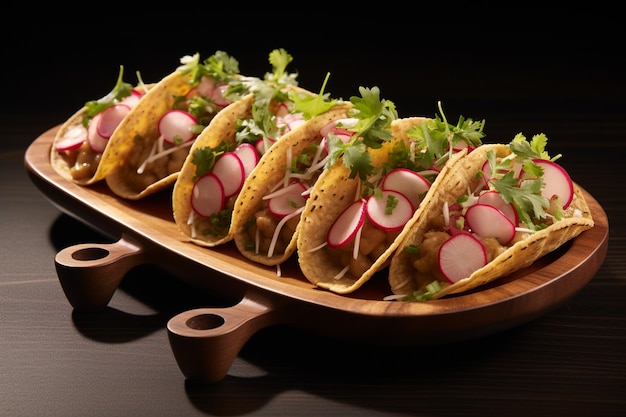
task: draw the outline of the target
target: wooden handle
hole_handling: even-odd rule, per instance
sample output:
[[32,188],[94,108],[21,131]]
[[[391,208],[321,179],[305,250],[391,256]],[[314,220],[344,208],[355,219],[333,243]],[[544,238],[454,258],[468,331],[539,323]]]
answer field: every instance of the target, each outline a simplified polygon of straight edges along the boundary
[[123,278],[130,269],[144,262],[144,253],[141,247],[134,243],[125,235],[119,241],[109,244],[80,244],[68,247],[58,252],[55,258],[56,271],[62,287],[69,302],[76,310],[85,311],[100,311],[106,307]]
[[275,324],[281,320],[276,306],[254,294],[248,294],[236,306],[223,308],[202,308],[190,310],[179,314],[170,319],[167,325],[168,335],[171,347],[177,362],[184,376],[190,381],[208,384],[219,382],[224,378],[236,357],[243,346],[255,332],[265,327]]

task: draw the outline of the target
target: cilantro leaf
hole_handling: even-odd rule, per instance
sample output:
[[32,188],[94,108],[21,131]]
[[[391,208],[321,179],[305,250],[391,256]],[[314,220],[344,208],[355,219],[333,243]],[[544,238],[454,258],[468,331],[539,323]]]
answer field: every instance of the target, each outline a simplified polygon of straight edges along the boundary
[[304,118],[308,120],[318,115],[326,112],[336,105],[339,101],[335,99],[331,100],[327,100],[328,96],[323,94],[330,74],[328,72],[318,95],[299,94],[295,91],[289,91],[289,97],[294,103],[296,111],[302,113]]
[[84,126],[86,126],[91,118],[117,102],[130,95],[133,88],[132,85],[123,81],[124,67],[121,65],[116,83],[111,91],[103,97],[97,100],[89,101],[85,104],[86,110],[82,121]]
[[426,161],[436,162],[438,166],[443,165],[453,151],[454,147],[462,142],[470,146],[478,146],[482,144],[482,140],[485,136],[484,130],[485,120],[477,122],[470,118],[465,118],[461,115],[456,125],[451,125],[447,120],[440,101],[438,103],[440,115],[436,114],[434,119],[430,119],[425,122],[411,128],[407,133],[408,137],[415,140],[417,145],[425,154],[422,158]]
[[297,77],[297,73],[287,73],[286,70],[288,64],[292,62],[293,58],[285,49],[282,48],[276,49],[270,52],[269,57],[269,61],[272,66],[272,73],[265,73],[264,80],[284,86],[289,85],[297,85],[296,79]]
[[329,159],[326,166],[332,166],[337,160],[343,156],[343,163],[351,172],[350,177],[354,178],[358,175],[360,179],[365,180],[368,176],[373,174],[376,170],[371,161],[370,149],[378,149],[382,147],[382,143],[391,140],[392,136],[391,129],[391,123],[399,117],[394,102],[380,99],[380,91],[378,87],[369,88],[359,87],[360,97],[354,96],[350,98],[350,102],[355,106],[348,111],[349,116],[357,119],[356,124],[348,129],[353,132],[350,142],[346,143],[331,133],[328,138]]
[[196,166],[196,170],[194,179],[196,179],[207,173],[211,172],[216,160],[223,154],[229,150],[228,144],[222,141],[219,145],[214,148],[208,147],[201,147],[193,151],[192,161]]
[[392,138],[391,129],[391,123],[398,118],[398,114],[395,105],[392,101],[380,99],[380,89],[376,86],[371,88],[359,87],[360,96],[351,96],[350,101],[355,107],[349,110],[349,115],[359,120],[353,128],[356,137],[361,137],[367,147],[374,149],[380,148],[383,142],[388,141]]
[[530,143],[522,133],[518,133],[510,143],[509,146],[512,151],[517,155],[523,158],[536,158],[555,161],[554,160],[561,158],[561,154],[551,158],[545,148],[547,144],[547,137],[544,133],[533,135]]
[[494,153],[490,151],[486,154],[491,168],[491,173],[489,183],[492,188],[499,192],[505,202],[513,204],[519,216],[521,222],[527,225],[530,229],[535,230],[544,227],[538,221],[547,217],[546,209],[550,206],[548,199],[542,196],[541,192],[543,185],[543,179],[539,176],[533,179],[526,179],[521,181],[515,175],[514,171],[510,169],[504,174],[502,174],[502,167],[511,164],[497,165]]

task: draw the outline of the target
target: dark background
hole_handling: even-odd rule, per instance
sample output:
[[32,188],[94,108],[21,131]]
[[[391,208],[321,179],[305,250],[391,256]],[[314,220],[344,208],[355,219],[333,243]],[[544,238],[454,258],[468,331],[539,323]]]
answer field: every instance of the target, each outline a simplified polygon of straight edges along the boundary
[[[2,74],[6,82],[0,112],[20,116],[49,118],[51,126],[63,121],[87,101],[108,94],[117,77],[119,66],[124,65],[127,80],[134,81],[134,71],[140,71],[145,82],[154,82],[176,69],[182,56],[199,52],[203,59],[220,49],[238,59],[243,74],[261,76],[271,69],[267,56],[272,49],[283,47],[295,58],[287,70],[299,73],[300,86],[317,92],[327,72],[332,73],[326,90],[336,97],[358,95],[358,86],[379,86],[382,97],[395,102],[401,117],[418,115],[434,116],[440,99],[447,116],[455,122],[459,115],[486,120],[487,140],[505,142],[521,129],[528,134],[538,133],[543,125],[516,119],[516,114],[534,109],[537,114],[558,112],[569,118],[584,115],[590,106],[608,107],[606,113],[623,112],[626,87],[623,81],[624,27],[619,12],[595,1],[584,8],[542,7],[530,4],[500,6],[491,2],[474,2],[465,6],[440,4],[405,7],[389,2],[340,11],[326,4],[303,4],[297,13],[257,11],[238,5],[229,11],[193,4],[171,4],[167,8],[151,6],[138,11],[108,7],[88,12],[76,9],[46,13],[39,11],[18,16],[22,23],[16,28],[9,28],[10,14],[5,15]],[[272,5],[270,9],[284,9],[290,5]]]
[[[83,3],[64,10],[56,3],[48,13],[30,4],[18,11],[16,5],[2,6],[0,24],[0,215],[0,414],[10,416],[145,416],[344,415],[499,416],[623,416],[626,408],[626,362],[624,358],[626,279],[626,198],[622,190],[626,98],[623,14],[598,2],[557,8],[521,3],[470,2],[399,5],[392,2],[325,5],[318,3],[265,3],[263,14],[234,2],[230,11],[218,10],[216,4],[171,3],[148,3],[135,12],[129,3]],[[249,339],[221,384],[205,387],[187,383],[174,361],[164,325],[174,313],[220,302],[148,264],[130,272],[103,313],[81,314],[72,310],[59,285],[53,258],[64,246],[102,239],[91,228],[59,212],[31,182],[23,166],[24,150],[42,133],[66,120],[86,102],[109,93],[122,63],[129,75],[138,69],[146,82],[154,82],[175,70],[182,56],[198,52],[205,58],[220,48],[238,59],[242,73],[261,76],[270,69],[268,53],[282,46],[295,57],[289,69],[299,71],[300,85],[316,92],[327,72],[332,73],[327,89],[335,97],[358,95],[358,86],[379,86],[383,97],[395,102],[401,116],[434,115],[440,99],[449,119],[455,122],[459,115],[486,120],[487,142],[507,142],[520,131],[528,135],[541,132],[548,134],[550,153],[563,152],[562,162],[576,181],[600,202],[610,221],[609,253],[595,276],[573,299],[529,323],[486,337],[436,348],[385,349],[278,326],[265,329]],[[299,9],[297,13],[275,12],[287,8]]]

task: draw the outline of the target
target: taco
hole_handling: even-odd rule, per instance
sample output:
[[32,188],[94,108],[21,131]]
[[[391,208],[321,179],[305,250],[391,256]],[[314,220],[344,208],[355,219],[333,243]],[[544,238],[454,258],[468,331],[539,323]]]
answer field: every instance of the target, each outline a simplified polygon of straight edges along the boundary
[[[483,123],[461,118],[458,126],[452,126],[438,116],[434,118],[415,117],[392,120],[389,125],[390,139],[379,148],[365,150],[371,159],[368,164],[361,159],[365,153],[354,155],[348,150],[342,157],[343,163],[337,163],[321,175],[313,188],[301,220],[297,248],[300,267],[306,278],[317,286],[341,294],[352,293],[363,285],[377,272],[387,267],[399,240],[410,226],[423,206],[422,201],[438,184],[441,166],[464,156],[468,149],[481,143]],[[347,158],[355,158],[352,162],[367,168],[357,176],[346,163]]]
[[508,145],[500,144],[483,145],[473,150],[465,157],[452,161],[440,175],[442,180],[435,192],[429,195],[419,218],[403,238],[391,260],[389,270],[389,283],[395,299],[423,301],[466,292],[526,267],[593,226],[594,222],[582,192],[562,167],[554,162],[559,157],[550,158],[545,149],[547,138],[542,134],[533,136],[530,142],[519,133]]
[[305,123],[304,114],[295,110],[295,100],[305,100],[300,96],[315,99],[317,95],[298,86],[295,74],[285,73],[286,65],[293,59],[283,48],[270,52],[270,62],[273,66],[273,72],[265,74],[264,78],[244,77],[237,81],[241,91],[249,92],[245,97],[230,105],[216,116],[191,147],[173,189],[172,199],[174,220],[182,234],[192,242],[202,246],[213,247],[233,239],[231,222],[236,201],[245,181],[266,152],[287,135],[300,129]]
[[55,171],[68,180],[81,185],[88,185],[104,179],[112,166],[107,155],[108,144],[116,129],[123,119],[152,86],[141,83],[135,86],[123,81],[124,66],[120,66],[119,74],[114,88],[106,95],[99,99],[86,102],[84,106],[67,119],[57,131],[50,152],[50,158],[51,164]]
[[218,51],[201,63],[199,53],[181,58],[181,66],[158,82],[132,110],[120,124],[111,138],[107,158],[112,166],[106,177],[107,186],[118,196],[127,199],[136,200],[169,187],[175,181],[192,144],[198,136],[218,113],[233,102],[225,94],[230,82],[240,77],[237,60],[222,51]]
[[325,167],[328,156],[324,144],[328,133],[340,134],[342,123],[351,123],[347,112],[352,106],[348,103],[341,103],[309,120],[274,144],[263,156],[244,184],[236,203],[232,218],[232,226],[236,247],[248,259],[266,265],[278,265],[287,260],[296,250],[296,231],[309,191]]

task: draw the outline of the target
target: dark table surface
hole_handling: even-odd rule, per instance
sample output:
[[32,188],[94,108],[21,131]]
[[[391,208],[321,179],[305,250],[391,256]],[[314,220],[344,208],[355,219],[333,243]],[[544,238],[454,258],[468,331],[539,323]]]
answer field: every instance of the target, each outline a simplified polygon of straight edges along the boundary
[[[626,413],[626,272],[624,165],[626,121],[626,87],[617,57],[625,55],[614,38],[621,32],[613,28],[593,37],[573,26],[568,34],[510,30],[491,32],[487,26],[449,45],[415,40],[390,46],[391,53],[362,46],[348,50],[346,43],[317,45],[312,36],[298,42],[286,36],[261,45],[196,40],[180,47],[163,48],[156,30],[144,32],[136,28],[106,39],[111,42],[126,42],[127,48],[65,47],[76,34],[66,27],[60,32],[48,25],[38,25],[13,43],[18,46],[3,53],[16,65],[2,64],[9,75],[4,96],[12,99],[0,107],[0,416],[134,416],[355,415],[488,416],[517,415],[620,416]],[[199,51],[205,56],[220,48],[234,54],[255,76],[268,69],[266,55],[272,47],[284,47],[292,53],[304,87],[317,90],[326,71],[332,72],[329,90],[335,96],[357,95],[359,86],[380,86],[383,97],[395,101],[401,116],[435,116],[437,100],[442,100],[448,116],[455,119],[460,115],[486,120],[487,141],[507,142],[517,133],[547,133],[551,152],[563,154],[562,162],[573,178],[599,201],[609,217],[609,245],[606,259],[594,277],[575,296],[536,319],[513,328],[476,339],[429,347],[381,347],[330,338],[283,325],[262,329],[245,344],[224,380],[211,386],[187,383],[177,366],[167,339],[166,323],[174,314],[216,301],[157,268],[146,264],[128,272],[105,311],[87,314],[74,311],[63,294],[55,270],[54,255],[63,248],[77,243],[101,241],[103,237],[53,206],[30,181],[23,163],[25,150],[40,134],[64,121],[87,100],[105,95],[116,76],[119,63],[142,71],[149,82],[176,68],[180,56]]]

